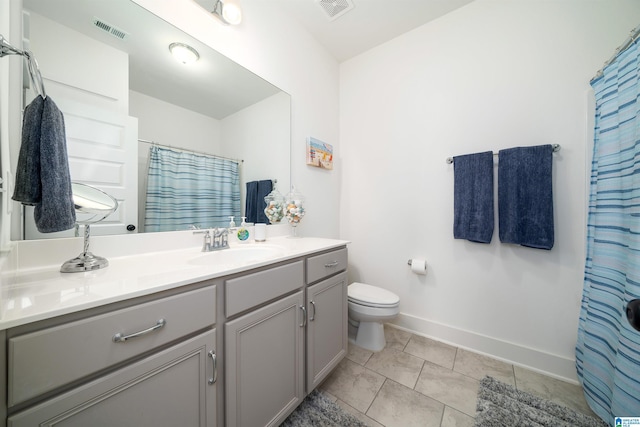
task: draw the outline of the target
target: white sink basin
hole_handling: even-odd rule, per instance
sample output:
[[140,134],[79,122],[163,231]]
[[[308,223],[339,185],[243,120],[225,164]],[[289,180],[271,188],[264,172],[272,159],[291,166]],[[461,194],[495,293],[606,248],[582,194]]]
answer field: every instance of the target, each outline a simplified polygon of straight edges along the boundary
[[226,249],[203,253],[189,260],[188,263],[195,265],[214,265],[245,264],[262,261],[278,257],[284,255],[284,249],[277,246],[270,246],[259,244],[247,244]]

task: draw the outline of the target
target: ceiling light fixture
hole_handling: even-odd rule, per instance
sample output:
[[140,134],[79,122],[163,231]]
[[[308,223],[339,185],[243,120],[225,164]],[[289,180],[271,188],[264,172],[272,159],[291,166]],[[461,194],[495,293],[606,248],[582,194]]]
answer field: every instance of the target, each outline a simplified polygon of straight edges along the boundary
[[181,43],[174,42],[169,45],[169,49],[175,59],[180,62],[184,64],[190,64],[196,62],[200,58],[199,53],[195,49],[188,45]]
[[242,11],[240,3],[240,0],[216,0],[213,10],[211,12],[214,16],[218,17],[224,24],[237,25],[241,23],[242,19]]

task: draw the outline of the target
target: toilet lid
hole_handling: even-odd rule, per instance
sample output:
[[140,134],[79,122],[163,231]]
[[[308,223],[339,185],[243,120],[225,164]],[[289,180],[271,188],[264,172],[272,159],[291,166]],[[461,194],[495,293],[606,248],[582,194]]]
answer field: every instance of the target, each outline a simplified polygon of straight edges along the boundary
[[362,283],[354,282],[348,286],[348,299],[354,302],[364,304],[362,305],[377,306],[393,306],[399,304],[399,297],[394,293],[384,289]]

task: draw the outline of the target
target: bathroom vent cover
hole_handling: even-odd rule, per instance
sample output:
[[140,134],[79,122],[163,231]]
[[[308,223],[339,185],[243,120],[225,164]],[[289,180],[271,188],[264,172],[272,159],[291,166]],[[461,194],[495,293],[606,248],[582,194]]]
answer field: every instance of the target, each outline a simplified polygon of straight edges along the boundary
[[119,39],[125,39],[129,34],[123,30],[116,27],[98,18],[94,17],[93,22],[94,26],[106,32]]
[[355,7],[354,3],[350,0],[315,0],[320,5],[327,15],[331,21],[332,21],[343,15]]

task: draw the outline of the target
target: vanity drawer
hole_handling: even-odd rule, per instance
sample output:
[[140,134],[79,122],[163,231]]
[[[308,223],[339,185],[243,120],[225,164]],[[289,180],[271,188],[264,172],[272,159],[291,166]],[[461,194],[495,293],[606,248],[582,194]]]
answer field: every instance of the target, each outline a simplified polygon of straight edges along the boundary
[[347,266],[348,257],[346,248],[341,249],[308,258],[306,262],[307,272],[307,279],[306,283],[310,284],[341,271],[346,270]]
[[[108,367],[215,324],[216,291],[214,286],[203,288],[103,314],[11,338],[8,343],[8,407],[25,401]],[[134,337],[128,336],[142,331],[147,331]],[[119,342],[114,341],[117,334],[121,334]],[[161,318],[165,323],[161,327]]]
[[292,291],[300,288],[304,285],[303,280],[303,261],[298,261],[293,263],[250,274],[226,281],[225,296],[226,315],[229,317],[271,300]]

